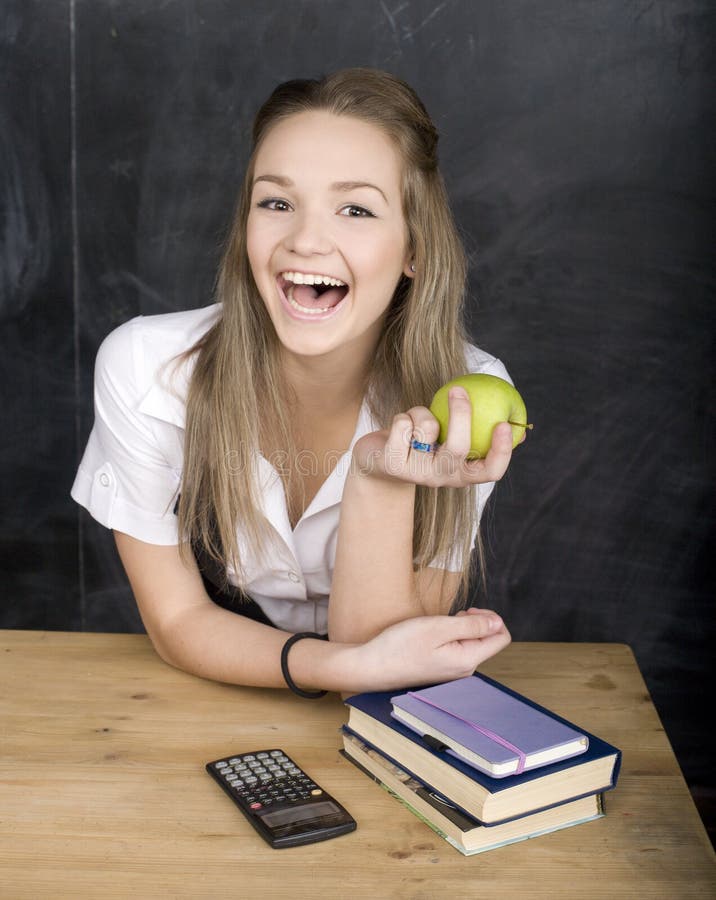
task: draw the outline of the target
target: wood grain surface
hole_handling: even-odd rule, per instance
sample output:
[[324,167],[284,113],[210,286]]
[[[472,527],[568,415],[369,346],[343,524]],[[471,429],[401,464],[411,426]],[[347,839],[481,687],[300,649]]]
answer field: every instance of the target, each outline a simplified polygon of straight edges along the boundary
[[[5,900],[25,898],[327,898],[553,898],[713,898],[716,894],[716,869],[712,848],[629,647],[617,644],[515,643],[481,670],[623,749],[623,765],[618,787],[606,795],[607,816],[603,819],[469,858],[463,857],[340,756],[340,728],[347,711],[335,694],[309,703],[284,691],[243,688],[204,681],[167,666],[156,655],[143,635],[0,631],[0,896]],[[358,822],[357,832],[325,843],[279,851],[267,847],[205,772],[204,763],[232,752],[281,747],[349,809]]]

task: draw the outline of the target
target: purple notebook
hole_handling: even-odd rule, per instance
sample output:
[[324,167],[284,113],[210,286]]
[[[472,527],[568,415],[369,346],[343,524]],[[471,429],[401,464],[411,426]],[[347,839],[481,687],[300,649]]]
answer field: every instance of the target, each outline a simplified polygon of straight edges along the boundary
[[578,755],[588,749],[587,736],[479,677],[470,676],[454,681],[392,697],[392,716],[424,737],[433,749],[443,749],[492,777],[500,778]]

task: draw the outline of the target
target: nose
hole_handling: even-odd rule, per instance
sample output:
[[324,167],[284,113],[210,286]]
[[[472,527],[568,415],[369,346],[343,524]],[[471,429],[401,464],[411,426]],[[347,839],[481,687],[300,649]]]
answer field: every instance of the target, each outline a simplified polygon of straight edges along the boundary
[[300,256],[308,257],[314,255],[327,255],[333,250],[333,242],[326,222],[320,214],[305,210],[292,216],[291,227],[285,237],[284,241],[288,250]]

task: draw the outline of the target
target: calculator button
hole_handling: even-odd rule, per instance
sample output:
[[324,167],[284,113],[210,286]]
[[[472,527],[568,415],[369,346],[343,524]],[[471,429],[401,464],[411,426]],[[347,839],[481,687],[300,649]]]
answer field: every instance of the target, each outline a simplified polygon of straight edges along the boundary
[[260,802],[256,801],[251,803],[250,806],[251,809],[258,809],[262,808],[262,804]]
[[232,757],[229,761],[230,766],[231,765],[236,765],[241,763],[242,761],[240,758],[236,757]]
[[284,754],[279,750],[272,750],[274,751],[270,751],[270,756],[274,758],[282,757]]
[[314,789],[310,791],[311,795],[314,796],[318,796],[322,795],[323,791],[322,790],[318,788],[314,788]]
[[267,759],[270,755],[266,752],[260,752],[256,754],[256,758],[259,759]]
[[214,766],[218,769],[224,769],[228,767],[228,763],[226,762],[217,762]]
[[247,754],[243,756],[244,761],[246,761],[246,762],[255,760],[257,758],[252,754]]

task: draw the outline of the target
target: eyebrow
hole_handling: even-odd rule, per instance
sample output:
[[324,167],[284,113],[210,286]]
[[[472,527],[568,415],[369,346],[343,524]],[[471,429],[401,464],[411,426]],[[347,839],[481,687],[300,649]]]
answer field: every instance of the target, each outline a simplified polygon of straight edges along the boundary
[[[369,182],[363,181],[353,180],[335,182],[330,185],[331,190],[344,193],[360,188],[369,188],[377,191],[388,205],[388,200],[384,192],[377,186]],[[282,187],[289,188],[294,186],[292,180],[284,176],[269,174],[257,176],[254,180],[254,186],[259,182],[265,181],[277,184]]]

